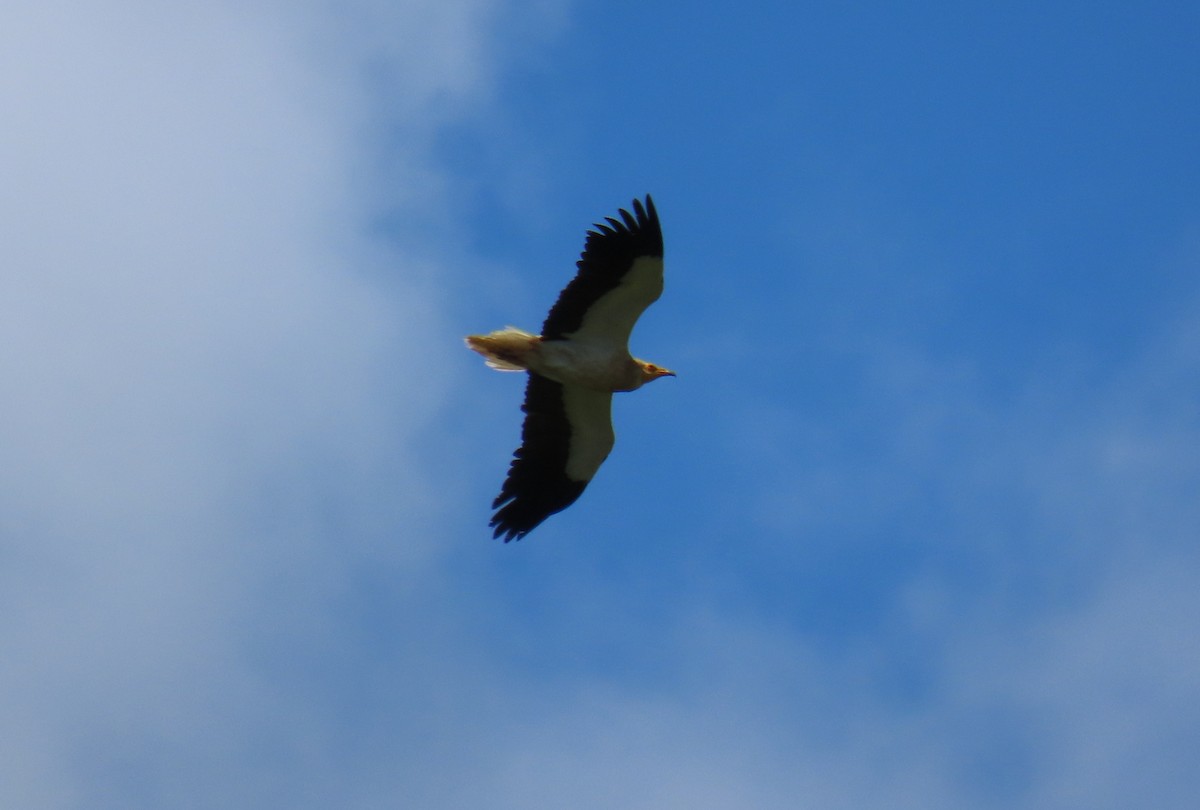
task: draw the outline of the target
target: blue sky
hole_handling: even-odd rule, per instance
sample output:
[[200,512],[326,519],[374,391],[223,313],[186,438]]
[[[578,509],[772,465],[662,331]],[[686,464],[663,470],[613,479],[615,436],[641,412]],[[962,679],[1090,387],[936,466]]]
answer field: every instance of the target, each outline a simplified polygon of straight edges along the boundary
[[[1186,4],[708,4],[470,0],[209,3],[197,8],[44,0],[0,11],[0,198],[5,224],[0,256],[0,803],[7,807],[984,808],[1190,808],[1200,753],[1200,497],[1200,127],[1199,12]],[[587,226],[649,191],[664,220],[668,290],[636,329],[633,350],[680,373],[616,403],[617,448],[583,498],[516,545],[491,541],[488,511],[519,436],[521,380],[484,369],[460,337],[510,323],[535,329],[572,271]]]

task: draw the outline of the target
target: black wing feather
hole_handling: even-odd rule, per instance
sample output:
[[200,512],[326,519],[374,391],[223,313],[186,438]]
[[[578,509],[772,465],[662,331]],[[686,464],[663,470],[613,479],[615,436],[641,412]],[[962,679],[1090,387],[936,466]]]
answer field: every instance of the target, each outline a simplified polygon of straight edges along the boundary
[[530,372],[522,409],[526,414],[522,431],[522,446],[515,451],[508,475],[492,507],[497,510],[489,525],[495,528],[494,537],[503,537],[505,542],[521,538],[551,515],[568,507],[582,494],[588,482],[571,480],[566,474],[571,432],[564,405],[562,385],[540,375]]
[[577,263],[578,273],[562,292],[543,323],[542,336],[547,339],[561,339],[567,334],[578,330],[589,307],[601,296],[618,286],[637,258],[645,256],[663,257],[663,239],[659,219],[651,197],[647,195],[644,202],[633,199],[633,214],[623,208],[618,211],[622,221],[606,217],[607,225],[598,223],[588,232],[583,253]]

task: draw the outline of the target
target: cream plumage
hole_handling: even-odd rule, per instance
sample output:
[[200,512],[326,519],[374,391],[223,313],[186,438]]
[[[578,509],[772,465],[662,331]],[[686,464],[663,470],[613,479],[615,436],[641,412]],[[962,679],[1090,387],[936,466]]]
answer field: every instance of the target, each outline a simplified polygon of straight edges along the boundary
[[663,243],[659,219],[651,197],[633,201],[633,214],[621,208],[618,219],[611,217],[588,232],[577,273],[548,314],[539,336],[511,327],[484,335],[467,336],[467,346],[484,356],[489,366],[499,370],[528,372],[521,447],[516,450],[507,477],[492,507],[497,510],[491,521],[495,537],[518,540],[551,515],[566,508],[578,498],[614,446],[610,404],[614,392],[636,390],[648,381],[675,374],[666,369],[630,356],[628,346],[629,335],[642,312],[661,295],[663,284]]

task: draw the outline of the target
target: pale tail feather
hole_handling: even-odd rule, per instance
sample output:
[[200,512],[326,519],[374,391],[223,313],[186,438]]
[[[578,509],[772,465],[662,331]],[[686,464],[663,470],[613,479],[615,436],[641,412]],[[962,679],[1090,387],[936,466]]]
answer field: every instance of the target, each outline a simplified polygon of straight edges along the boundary
[[484,357],[487,366],[500,371],[520,371],[527,370],[528,364],[524,357],[541,341],[539,337],[510,326],[486,335],[472,335],[465,338],[466,345]]

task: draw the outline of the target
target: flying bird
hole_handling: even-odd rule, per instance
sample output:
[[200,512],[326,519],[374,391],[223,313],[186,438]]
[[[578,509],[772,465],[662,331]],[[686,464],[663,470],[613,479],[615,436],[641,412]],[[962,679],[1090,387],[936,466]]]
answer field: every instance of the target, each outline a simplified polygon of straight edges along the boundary
[[631,331],[644,310],[661,295],[663,284],[663,241],[658,215],[651,197],[633,201],[633,213],[623,209],[588,231],[575,278],[565,288],[549,312],[539,336],[511,327],[485,334],[465,337],[468,347],[484,356],[487,366],[502,371],[528,371],[521,445],[515,452],[505,481],[492,507],[496,511],[490,522],[495,538],[520,539],[551,515],[563,510],[578,499],[612,449],[615,440],[611,419],[612,393],[636,390],[646,383],[675,373],[667,369],[631,356],[627,347]]

